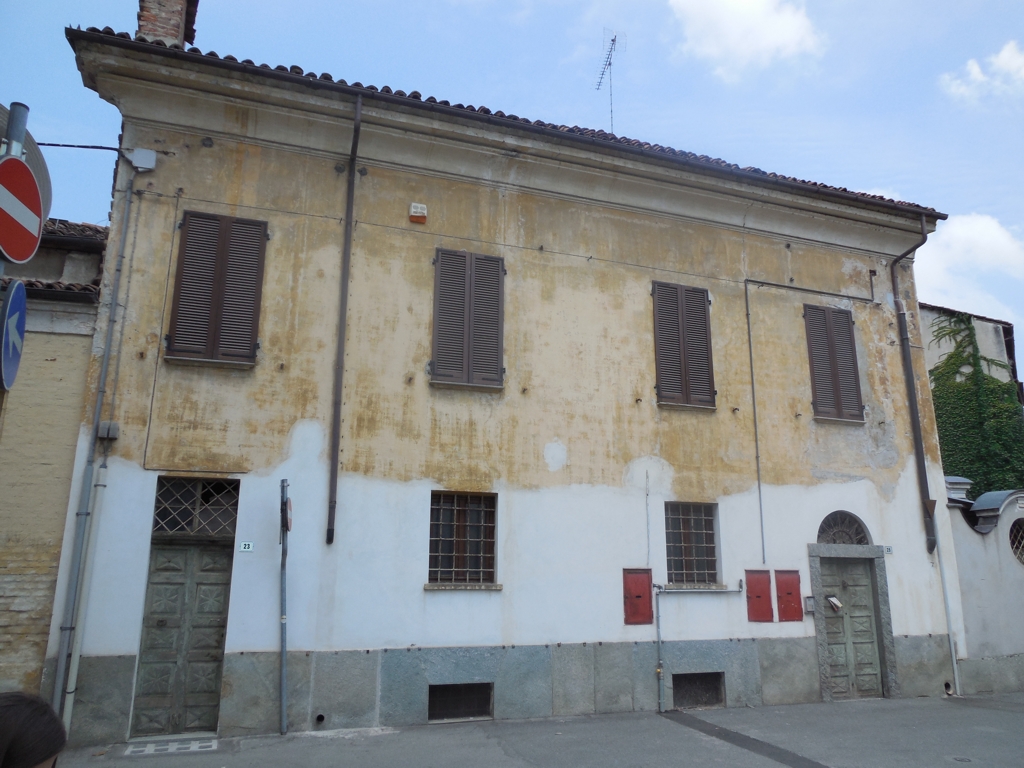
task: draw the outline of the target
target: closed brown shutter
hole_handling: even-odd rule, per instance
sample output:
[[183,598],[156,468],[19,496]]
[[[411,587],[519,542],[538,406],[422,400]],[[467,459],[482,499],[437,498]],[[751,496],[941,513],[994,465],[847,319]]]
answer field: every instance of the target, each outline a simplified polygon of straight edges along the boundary
[[847,310],[809,305],[804,305],[804,313],[811,375],[813,412],[817,416],[856,420],[863,419],[863,407],[861,397],[854,339],[852,314]]
[[863,418],[863,411],[853,331],[854,331],[852,314],[848,310],[832,309],[830,312],[831,328],[836,364],[840,411],[840,418],[859,420]]
[[174,354],[206,355],[209,350],[212,303],[217,263],[217,253],[220,234],[220,217],[186,213],[183,221],[180,253],[168,348]]
[[503,259],[475,254],[472,258],[471,285],[470,339],[470,383],[489,386],[501,386],[503,382],[502,368],[503,282]]
[[468,382],[469,310],[469,298],[470,254],[463,252],[451,252],[439,251],[436,256],[433,354],[432,379],[436,381]]
[[682,315],[680,309],[681,286],[664,283],[654,282],[654,315],[656,379],[658,402],[667,403],[685,403],[682,357]]
[[208,360],[255,361],[266,238],[266,223],[187,211],[183,219],[180,254],[167,349],[168,355]]
[[715,396],[712,363],[708,292],[703,289],[688,287],[684,289],[684,355],[688,400],[689,404],[715,406]]
[[218,350],[220,357],[254,359],[255,355],[262,283],[263,254],[266,241],[266,225],[262,222],[239,220],[230,221]]
[[655,354],[658,402],[710,406],[715,406],[715,395],[712,364],[708,292],[703,289],[658,282],[653,283],[654,302]]

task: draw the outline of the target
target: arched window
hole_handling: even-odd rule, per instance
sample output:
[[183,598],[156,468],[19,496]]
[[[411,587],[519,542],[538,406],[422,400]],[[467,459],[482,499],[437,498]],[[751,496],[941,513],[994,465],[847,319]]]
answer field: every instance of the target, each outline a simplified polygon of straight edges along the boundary
[[1019,518],[1012,523],[1009,532],[1009,539],[1012,550],[1019,561],[1024,565],[1024,518]]
[[870,543],[866,528],[855,516],[845,511],[836,511],[826,516],[820,525],[817,536],[817,543],[822,544],[866,545]]

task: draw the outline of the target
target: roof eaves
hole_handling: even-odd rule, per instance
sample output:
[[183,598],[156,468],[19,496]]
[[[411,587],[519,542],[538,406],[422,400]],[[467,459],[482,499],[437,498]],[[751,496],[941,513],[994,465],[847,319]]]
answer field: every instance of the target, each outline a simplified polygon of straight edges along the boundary
[[805,195],[810,194],[863,207],[870,207],[915,217],[924,216],[944,221],[949,215],[928,207],[769,172],[753,167],[742,168],[723,160],[616,135],[599,130],[534,121],[484,107],[465,106],[429,98],[424,100],[418,90],[407,94],[403,91],[334,80],[330,74],[306,72],[300,67],[257,65],[249,59],[240,61],[233,56],[220,57],[214,50],[203,54],[198,48],[184,49],[175,45],[167,46],[160,41],[148,42],[133,39],[129,33],[117,33],[108,26],[101,30],[94,27],[83,30],[69,27],[64,31],[73,48],[76,41],[104,43],[131,50],[165,56],[194,63],[201,63],[248,74],[348,94],[460,118],[470,118],[505,128],[514,127],[525,131],[587,144],[596,149],[617,151],[656,160],[667,160],[702,173],[711,173],[766,187],[773,187]]

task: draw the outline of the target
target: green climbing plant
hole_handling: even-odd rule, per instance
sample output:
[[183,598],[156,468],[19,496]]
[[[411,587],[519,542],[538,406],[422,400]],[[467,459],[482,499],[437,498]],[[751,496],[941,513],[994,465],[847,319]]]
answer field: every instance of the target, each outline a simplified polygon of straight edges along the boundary
[[971,316],[963,313],[941,316],[932,323],[933,342],[950,341],[953,349],[929,372],[945,475],[963,476],[973,481],[970,493],[971,499],[991,490],[1024,488],[1024,410],[1017,398],[1016,384],[1012,381],[1002,381],[990,373],[994,369],[1009,370],[1004,362],[983,356],[980,352]]

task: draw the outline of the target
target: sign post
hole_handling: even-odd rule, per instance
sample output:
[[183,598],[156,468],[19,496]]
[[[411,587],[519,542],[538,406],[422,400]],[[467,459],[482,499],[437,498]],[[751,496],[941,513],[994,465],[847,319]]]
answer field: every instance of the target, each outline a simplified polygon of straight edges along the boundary
[[0,159],[0,254],[15,263],[25,263],[33,257],[37,250],[41,239],[44,220],[43,202],[38,182],[31,168],[22,158],[25,139],[28,107],[19,103],[12,103],[7,125],[5,154]]
[[20,280],[11,280],[0,304],[0,365],[0,389],[10,390],[14,383],[20,364],[25,334],[27,308],[25,286]]

